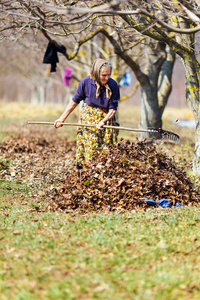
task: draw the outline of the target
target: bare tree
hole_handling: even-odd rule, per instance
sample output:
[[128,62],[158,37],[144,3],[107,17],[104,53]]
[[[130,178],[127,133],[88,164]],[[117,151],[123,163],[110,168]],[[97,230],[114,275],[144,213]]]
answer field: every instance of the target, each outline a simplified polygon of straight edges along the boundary
[[[124,61],[135,74],[141,87],[142,102],[141,127],[162,127],[162,114],[171,90],[171,77],[173,66],[172,62],[171,67],[165,68],[169,61],[172,55],[168,55],[169,49],[166,51],[164,42],[148,41],[143,37],[138,35],[128,23],[119,16],[113,13],[94,15],[94,12],[98,12],[110,8],[116,8],[122,1],[112,1],[107,4],[98,3],[94,7],[89,9],[90,6],[96,2],[92,1],[85,1],[87,2],[78,1],[67,4],[67,8],[60,0],[60,5],[55,5],[49,1],[49,3],[43,3],[40,1],[20,1],[22,11],[18,14],[18,18],[24,22],[23,27],[30,26],[30,22],[29,18],[24,19],[23,4],[28,9],[31,14],[31,26],[34,27],[32,20],[35,20],[35,27],[38,22],[42,23],[41,31],[50,42],[53,34],[60,37],[60,41],[64,37],[71,38],[71,44],[75,44],[74,50],[69,54],[70,49],[64,54],[69,61],[76,58],[80,52],[80,48],[90,40],[99,37],[103,35],[112,45],[116,55],[121,58],[122,63],[118,63],[115,67],[117,71],[117,75],[115,79],[119,80],[125,68],[123,67]],[[145,58],[145,63],[142,62],[141,55],[143,46],[149,51]],[[79,13],[72,20],[71,13]],[[16,15],[12,7],[12,12],[9,12],[12,17]],[[84,10],[93,12],[89,14],[85,13],[80,15]],[[142,71],[142,65],[148,66],[148,69]],[[150,52],[153,56],[153,60],[150,59]],[[77,6],[74,5],[82,5],[81,9]],[[158,86],[158,80],[160,80],[160,84]],[[153,68],[154,72],[149,71]],[[162,51],[156,51],[162,48]],[[172,61],[174,62],[175,54]],[[52,28],[55,28],[54,33]]]
[[[150,120],[155,114],[155,110],[160,112],[156,114],[156,119],[159,119],[164,108],[164,101],[169,93],[171,88],[170,77],[162,72],[166,64],[173,66],[174,57],[173,52],[180,56],[184,64],[186,72],[186,98],[195,118],[196,126],[196,139],[194,161],[194,171],[200,174],[200,137],[199,114],[199,72],[200,68],[199,63],[196,57],[198,53],[195,49],[195,34],[200,30],[200,17],[199,2],[195,0],[188,1],[180,0],[173,1],[169,0],[163,1],[156,0],[148,1],[144,0],[132,1],[115,0],[107,1],[54,1],[24,0],[14,1],[4,0],[1,4],[1,38],[11,35],[17,38],[24,38],[27,33],[32,31],[35,35],[37,31],[41,31],[48,40],[52,40],[56,36],[61,40],[70,36],[76,46],[72,52],[67,51],[65,55],[68,60],[74,59],[77,55],[82,45],[92,39],[97,35],[102,34],[110,41],[116,54],[128,64],[134,71],[142,87],[142,102],[143,112],[148,111],[148,118],[143,126],[148,126]],[[135,43],[139,43],[144,36],[148,38],[144,40],[152,39],[157,42],[148,42],[151,60],[148,61],[147,68],[141,68],[137,62],[133,59],[129,51],[134,48]],[[149,97],[149,92],[153,93],[154,97]],[[151,125],[155,123],[151,120]]]

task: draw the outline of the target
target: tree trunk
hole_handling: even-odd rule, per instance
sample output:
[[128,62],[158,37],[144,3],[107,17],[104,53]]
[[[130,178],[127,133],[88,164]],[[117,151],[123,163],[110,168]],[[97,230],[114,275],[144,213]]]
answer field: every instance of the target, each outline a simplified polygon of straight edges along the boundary
[[31,103],[42,104],[46,103],[46,88],[42,85],[35,85],[32,92],[31,99]]
[[198,175],[200,175],[200,65],[195,59],[196,74],[197,72],[198,78],[198,86],[195,87],[197,90],[195,94],[196,96],[194,103],[195,101],[195,107],[198,109],[194,109],[194,115],[196,115],[196,111],[198,111],[198,117],[195,116],[196,129],[195,134],[195,147],[193,161],[193,171]]
[[195,139],[195,145],[193,161],[193,170],[196,174],[200,175],[200,108],[199,95],[200,89],[199,85],[200,81],[200,66],[198,62],[195,57],[196,56],[184,56],[183,59],[184,64],[186,72],[186,96],[187,102],[189,106],[192,111],[195,121],[196,126]]
[[174,65],[176,57],[176,55],[174,51],[167,45],[166,47],[167,57],[162,66],[161,72],[159,77],[158,96],[158,106],[160,111],[161,117],[167,104],[170,94],[172,90],[172,77]]
[[189,56],[184,56],[182,59],[184,64],[185,70],[185,75],[186,95],[186,99],[189,106],[194,116],[195,122],[197,124],[199,120],[199,64],[196,59],[194,55],[192,56],[187,55]]
[[[199,95],[200,91],[200,65],[196,58],[194,49],[195,41],[195,37],[194,33],[189,35],[182,35],[181,38],[178,34],[175,39],[186,47],[191,50],[192,53],[190,54],[184,52],[180,52],[179,55],[181,56],[185,69],[186,98],[187,102],[193,114],[195,121],[196,126],[195,137],[195,146],[193,160],[193,170],[196,174],[200,175],[200,123],[199,125],[200,119],[200,99]],[[184,18],[179,18],[179,24],[180,28],[190,28],[190,24]]]
[[[146,59],[146,65],[145,74],[147,75],[149,84],[141,84],[141,113],[140,128],[162,128],[162,115],[167,103],[172,87],[171,83],[172,75],[173,68],[175,60],[175,53],[168,47],[166,48],[162,43],[149,41],[145,55]],[[144,133],[140,135],[140,138],[144,138],[148,136]]]
[[[139,127],[143,129],[148,128],[162,128],[162,120],[160,112],[158,108],[157,90],[154,89],[150,87],[144,88],[146,87],[141,87],[141,108],[140,125]],[[141,133],[140,135],[140,139],[143,139],[148,137],[152,137],[155,135],[153,134],[145,133]]]

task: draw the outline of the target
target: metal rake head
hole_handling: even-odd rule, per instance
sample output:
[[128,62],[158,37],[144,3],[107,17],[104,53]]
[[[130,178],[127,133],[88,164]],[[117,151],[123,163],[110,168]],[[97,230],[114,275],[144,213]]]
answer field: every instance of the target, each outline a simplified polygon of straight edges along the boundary
[[162,139],[166,138],[176,142],[178,142],[180,138],[178,137],[180,136],[175,133],[170,131],[164,130],[161,128],[154,128],[153,130],[154,132],[158,132],[161,135]]

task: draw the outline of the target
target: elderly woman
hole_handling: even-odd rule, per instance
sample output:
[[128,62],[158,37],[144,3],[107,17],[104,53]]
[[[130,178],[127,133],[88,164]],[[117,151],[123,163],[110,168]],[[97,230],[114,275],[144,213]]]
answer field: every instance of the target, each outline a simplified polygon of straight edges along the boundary
[[95,155],[100,152],[105,152],[109,145],[117,143],[117,130],[108,128],[103,128],[104,125],[115,125],[114,122],[120,96],[118,84],[111,77],[112,67],[110,63],[103,59],[98,58],[93,63],[90,75],[82,79],[79,84],[76,92],[74,96],[59,119],[54,122],[55,128],[61,127],[60,126],[80,102],[82,99],[83,101],[80,114],[80,123],[85,124],[94,124],[94,127],[78,127],[77,134],[77,150],[76,157],[77,169],[81,168],[84,161],[89,161],[94,158]]

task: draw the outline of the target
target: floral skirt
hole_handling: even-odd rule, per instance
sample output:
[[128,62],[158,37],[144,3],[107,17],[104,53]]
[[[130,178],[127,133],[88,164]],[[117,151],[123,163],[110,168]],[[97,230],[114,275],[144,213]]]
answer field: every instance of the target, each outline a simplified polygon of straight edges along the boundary
[[[115,144],[117,142],[118,130],[114,129],[106,128],[102,130],[97,129],[96,126],[92,127],[84,127],[80,126],[77,130],[77,144],[76,161],[77,165],[81,165],[84,161],[88,161],[94,158],[95,155],[101,152],[105,153],[109,145]],[[107,115],[108,111],[105,109],[97,107],[93,107],[89,106],[85,103],[83,103],[80,114],[80,123],[85,124],[97,124]],[[109,120],[106,124],[111,126],[115,125],[113,120]]]

